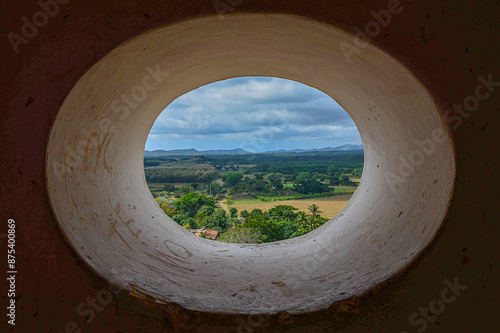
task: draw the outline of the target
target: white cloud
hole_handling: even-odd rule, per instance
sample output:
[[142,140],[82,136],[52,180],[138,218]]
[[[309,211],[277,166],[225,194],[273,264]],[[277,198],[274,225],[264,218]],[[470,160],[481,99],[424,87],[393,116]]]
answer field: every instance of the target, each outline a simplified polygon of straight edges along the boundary
[[[279,149],[288,145],[293,141],[299,141],[302,149],[309,144],[316,147],[323,142],[327,147],[346,143],[361,142],[358,132],[351,118],[335,101],[325,94],[315,89],[293,81],[274,78],[253,78],[238,78],[218,82],[202,87],[180,97],[165,109],[155,123],[148,138],[147,149],[163,149],[184,148],[217,149],[236,148],[235,144],[242,141],[260,141],[268,143],[269,149]],[[206,148],[208,144],[219,145]]]

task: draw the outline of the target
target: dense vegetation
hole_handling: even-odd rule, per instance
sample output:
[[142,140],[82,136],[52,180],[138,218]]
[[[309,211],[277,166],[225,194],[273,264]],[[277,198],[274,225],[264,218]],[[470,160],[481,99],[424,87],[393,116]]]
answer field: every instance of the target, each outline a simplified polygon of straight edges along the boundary
[[[309,207],[310,214],[305,213],[290,205],[279,205],[266,211],[255,209],[250,212],[244,211],[239,212],[232,206],[227,214],[225,210],[218,206],[212,197],[195,193],[190,193],[175,201],[171,199],[157,198],[157,202],[167,215],[180,225],[188,229],[200,229],[204,228],[221,231],[219,241],[235,243],[253,243],[272,242],[297,237],[313,230],[325,223],[327,219],[320,216],[321,212],[318,206],[314,204]],[[231,205],[231,200],[228,196],[227,205]]]
[[178,169],[156,168],[146,169],[145,170],[146,181],[149,183],[190,183],[195,182],[200,183],[204,183],[212,181],[220,177],[221,174],[220,171],[211,169],[194,169],[182,168]]
[[290,205],[278,205],[266,211],[255,209],[249,212],[232,207],[233,197],[244,198],[255,198],[261,201],[284,200],[332,196],[337,194],[336,187],[342,186],[352,188],[358,185],[352,179],[361,177],[363,162],[363,151],[348,152],[277,153],[195,156],[170,156],[166,158],[145,159],[145,172],[147,183],[161,185],[151,192],[164,212],[180,225],[188,229],[208,229],[220,231],[220,241],[229,242],[252,243],[271,242],[300,236],[318,227],[328,220],[321,215],[317,204],[309,205],[309,212],[303,212]]

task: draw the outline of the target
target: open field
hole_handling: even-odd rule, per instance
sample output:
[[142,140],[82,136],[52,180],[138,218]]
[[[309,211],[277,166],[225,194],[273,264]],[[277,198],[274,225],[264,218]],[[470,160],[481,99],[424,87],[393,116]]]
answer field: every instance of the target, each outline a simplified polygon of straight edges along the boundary
[[199,163],[199,158],[194,158],[190,159],[186,159],[175,161],[165,161],[152,159],[147,161],[157,162],[160,164],[156,166],[145,166],[145,169],[164,168],[177,169],[181,169],[185,168],[190,169],[214,169],[214,166],[210,163]]
[[[341,209],[345,207],[352,195],[351,193],[347,195],[344,195],[328,197],[313,198],[294,200],[267,202],[260,202],[256,199],[251,199],[235,200],[231,207],[234,207],[241,211],[245,209],[250,212],[252,210],[256,208],[267,210],[278,205],[290,205],[295,207],[302,211],[307,212],[310,205],[315,204],[319,206],[322,216],[326,218],[330,218],[336,215]],[[220,203],[223,208],[227,210],[227,206],[222,200]]]

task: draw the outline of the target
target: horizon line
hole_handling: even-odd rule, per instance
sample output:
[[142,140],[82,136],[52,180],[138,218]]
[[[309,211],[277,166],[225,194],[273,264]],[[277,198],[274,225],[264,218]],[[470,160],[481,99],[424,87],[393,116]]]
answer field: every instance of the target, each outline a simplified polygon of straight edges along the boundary
[[[192,147],[190,148],[170,148],[172,149],[165,148],[161,148],[152,150],[144,149],[144,151],[154,152],[155,151],[176,151],[191,150],[195,150],[200,152],[209,151],[227,151],[242,150],[246,152],[253,153],[259,153],[246,150],[240,147],[234,148],[220,148],[200,149]],[[341,147],[351,145],[354,146],[363,146],[363,143],[347,143],[349,144],[344,144],[332,147],[333,146],[329,146],[318,148],[315,147],[311,148],[293,148],[289,149],[283,148],[272,149],[261,151],[262,152],[284,151],[301,150],[310,150],[333,149]]]

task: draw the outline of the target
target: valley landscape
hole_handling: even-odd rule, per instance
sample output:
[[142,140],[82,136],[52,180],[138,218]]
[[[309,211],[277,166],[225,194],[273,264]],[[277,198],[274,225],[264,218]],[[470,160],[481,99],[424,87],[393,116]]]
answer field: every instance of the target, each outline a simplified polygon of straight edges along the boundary
[[258,243],[278,241],[300,236],[319,227],[339,212],[347,203],[357,187],[362,173],[364,155],[361,145],[345,145],[333,148],[280,150],[252,153],[239,148],[226,150],[209,150],[201,151],[194,149],[145,151],[144,164],[146,180],[153,196],[163,211],[181,226],[191,231],[198,236],[220,241],[240,243]]

